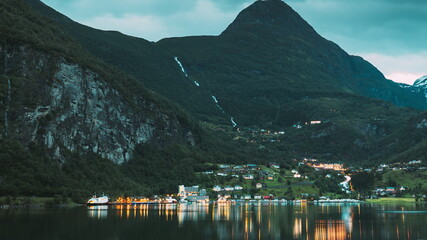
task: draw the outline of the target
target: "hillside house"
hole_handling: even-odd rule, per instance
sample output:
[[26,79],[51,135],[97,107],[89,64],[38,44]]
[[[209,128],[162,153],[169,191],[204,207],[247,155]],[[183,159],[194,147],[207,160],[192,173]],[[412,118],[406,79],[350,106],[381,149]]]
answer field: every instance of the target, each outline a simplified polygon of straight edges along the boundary
[[385,193],[389,195],[395,195],[396,193],[395,187],[386,187]]
[[253,180],[254,178],[255,177],[251,174],[247,175],[245,175],[242,177],[246,180]]
[[413,160],[407,163],[410,165],[419,164],[421,164],[422,161],[420,160]]
[[216,185],[213,187],[213,191],[217,192],[222,191],[222,189],[220,185]]
[[270,168],[279,169],[280,169],[280,165],[276,163],[270,163],[269,166],[270,164]]

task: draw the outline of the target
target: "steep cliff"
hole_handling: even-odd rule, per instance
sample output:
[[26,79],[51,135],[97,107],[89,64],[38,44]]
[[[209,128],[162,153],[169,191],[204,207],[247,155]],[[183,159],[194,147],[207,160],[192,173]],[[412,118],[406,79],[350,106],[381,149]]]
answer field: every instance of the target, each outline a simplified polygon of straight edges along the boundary
[[1,87],[5,101],[1,102],[3,106],[2,132],[3,137],[19,139],[25,145],[34,142],[40,143],[46,146],[55,158],[64,160],[64,151],[93,152],[98,154],[117,163],[123,163],[131,158],[132,152],[137,144],[151,142],[161,144],[169,142],[195,143],[190,129],[185,129],[174,115],[165,114],[153,101],[148,100],[142,96],[134,96],[132,102],[127,102],[122,93],[117,90],[97,73],[76,63],[70,62],[59,56],[54,57],[46,53],[21,45],[0,45],[0,71],[2,75]]
[[187,144],[194,145],[193,130],[198,127],[183,111],[160,96],[144,88],[141,83],[90,55],[54,24],[31,10],[28,6],[20,1],[0,0],[0,138],[18,140],[24,146],[34,143],[46,147],[48,154],[61,162],[65,161],[67,153],[77,152],[81,154],[95,153],[116,163],[122,163],[129,160],[137,144],[148,143],[163,147],[170,144]]

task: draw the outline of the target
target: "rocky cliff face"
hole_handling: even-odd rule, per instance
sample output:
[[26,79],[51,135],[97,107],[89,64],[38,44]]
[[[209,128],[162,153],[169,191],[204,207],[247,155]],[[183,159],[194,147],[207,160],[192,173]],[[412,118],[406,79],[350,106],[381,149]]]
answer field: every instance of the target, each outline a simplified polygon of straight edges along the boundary
[[160,144],[175,142],[194,144],[193,134],[190,129],[185,129],[176,116],[163,113],[155,102],[145,99],[142,95],[133,97],[131,103],[123,94],[113,87],[97,73],[78,64],[68,61],[61,57],[55,56],[23,46],[10,46],[0,45],[0,92],[2,118],[0,130],[3,137],[19,139],[26,146],[33,142],[46,146],[51,156],[64,162],[67,152],[87,153],[92,152],[119,164],[129,160],[136,145],[149,142]]

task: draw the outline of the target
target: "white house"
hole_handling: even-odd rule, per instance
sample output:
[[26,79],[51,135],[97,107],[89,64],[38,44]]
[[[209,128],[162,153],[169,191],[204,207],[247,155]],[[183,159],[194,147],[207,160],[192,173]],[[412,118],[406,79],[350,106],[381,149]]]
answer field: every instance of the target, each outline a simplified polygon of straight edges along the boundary
[[222,190],[220,185],[216,185],[213,187],[213,191],[217,192]]
[[254,177],[251,173],[250,175],[245,175],[242,177],[246,180],[250,180],[254,179]]
[[270,166],[271,168],[280,169],[280,165],[276,163],[272,163]]
[[301,175],[299,173],[295,173],[294,176],[294,178],[301,178]]
[[421,160],[413,160],[407,163],[411,165],[416,164],[421,164]]

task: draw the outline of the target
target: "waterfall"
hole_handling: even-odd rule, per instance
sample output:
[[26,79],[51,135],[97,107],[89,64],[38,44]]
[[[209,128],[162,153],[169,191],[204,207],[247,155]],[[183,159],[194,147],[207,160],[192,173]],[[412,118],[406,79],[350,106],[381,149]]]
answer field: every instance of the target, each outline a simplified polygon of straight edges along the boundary
[[231,117],[231,121],[233,125],[233,127],[236,127],[237,125],[237,123],[235,122],[233,117]]
[[[178,65],[181,69],[181,70],[188,79],[189,77],[184,67],[178,58],[178,57],[175,56],[174,59]],[[213,95],[211,96],[214,102],[217,107],[223,114],[228,115],[224,110],[219,104],[219,103],[218,99],[214,96]],[[237,125],[237,123],[235,122],[233,117],[230,118],[233,127],[236,127]],[[193,83],[198,87],[200,87],[200,84],[196,81],[194,79]]]
[[[213,100],[216,105],[222,112],[223,113],[227,115],[230,115],[226,113],[223,108],[219,105],[219,103],[218,99],[214,96],[213,95],[211,96]],[[237,123],[235,122],[233,117],[230,118],[233,128],[234,127],[238,126],[237,125]]]
[[183,66],[179,60],[178,57],[176,57],[174,58],[177,63],[180,67],[182,72],[184,73],[187,78],[188,76]]
[[[181,69],[181,70],[185,75],[188,79],[189,77],[187,73],[181,62],[179,61],[178,57],[174,57],[174,59],[177,63]],[[200,85],[197,81],[193,81],[194,84],[198,87],[200,87]]]
[[217,98],[215,96],[211,96],[215,103],[217,104],[218,102]]

